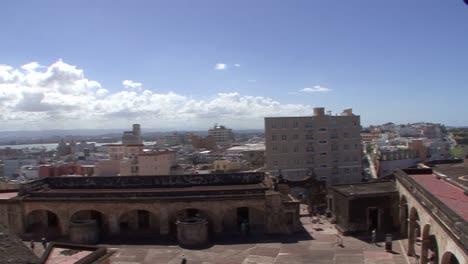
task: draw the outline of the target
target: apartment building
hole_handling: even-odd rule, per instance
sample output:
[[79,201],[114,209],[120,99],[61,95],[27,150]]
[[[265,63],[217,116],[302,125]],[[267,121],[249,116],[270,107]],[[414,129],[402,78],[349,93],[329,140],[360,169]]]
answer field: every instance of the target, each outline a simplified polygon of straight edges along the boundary
[[141,133],[141,129],[140,124],[133,124],[132,129],[133,127],[132,131],[124,131],[122,137],[122,144],[125,145],[136,145],[143,144],[143,141]]
[[346,109],[339,115],[325,114],[325,108],[314,108],[313,116],[291,117],[265,117],[266,166],[267,169],[274,175],[282,174],[286,179],[301,179],[312,173],[316,175],[318,180],[324,180],[330,185],[360,182],[362,177],[362,167],[361,163],[362,151],[360,133],[360,116],[353,114],[352,109]]
[[138,176],[165,175],[171,175],[171,168],[176,165],[176,151],[164,151],[162,152],[150,153],[138,154],[130,157],[126,160],[120,163],[120,174],[123,176],[131,176],[129,175]]
[[232,130],[222,125],[215,124],[213,128],[208,131],[209,136],[212,136],[217,144],[220,145],[227,145],[233,142],[234,140],[234,136]]

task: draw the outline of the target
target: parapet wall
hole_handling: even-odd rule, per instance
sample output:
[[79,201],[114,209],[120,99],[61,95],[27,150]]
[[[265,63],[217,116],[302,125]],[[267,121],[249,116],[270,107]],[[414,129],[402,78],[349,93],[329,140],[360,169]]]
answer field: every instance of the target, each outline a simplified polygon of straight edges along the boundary
[[265,179],[265,174],[261,172],[253,173],[212,174],[175,175],[153,176],[94,176],[90,177],[76,176],[50,177],[22,185],[20,194],[24,194],[30,191],[46,187],[54,189],[115,189],[138,188],[153,188],[176,187],[205,186],[234,185],[255,184],[260,183]]

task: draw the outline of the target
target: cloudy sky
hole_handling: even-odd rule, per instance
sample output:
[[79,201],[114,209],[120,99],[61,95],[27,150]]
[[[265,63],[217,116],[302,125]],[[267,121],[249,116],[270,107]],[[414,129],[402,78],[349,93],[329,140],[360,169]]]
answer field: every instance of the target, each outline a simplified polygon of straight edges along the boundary
[[338,113],[348,107],[361,116],[363,125],[384,123],[390,121],[398,123],[424,121],[444,123],[448,125],[468,125],[468,7],[462,0],[332,1],[214,1],[3,1],[1,5],[0,72],[0,130],[35,129],[126,128],[137,121],[144,127],[164,130],[183,129],[204,129],[216,122],[237,129],[262,128],[264,116],[297,116],[310,114],[313,107],[321,106]]

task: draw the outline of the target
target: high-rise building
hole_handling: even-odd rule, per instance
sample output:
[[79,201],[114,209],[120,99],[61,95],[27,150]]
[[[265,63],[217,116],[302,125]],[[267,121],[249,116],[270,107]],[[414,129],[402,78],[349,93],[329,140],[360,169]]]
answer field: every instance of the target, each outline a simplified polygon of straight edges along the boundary
[[142,140],[140,124],[133,124],[133,130],[131,131],[124,131],[123,133],[122,140],[122,144],[125,145],[136,145],[143,144],[143,140]]
[[209,136],[212,136],[215,140],[216,144],[221,145],[227,145],[233,142],[234,138],[233,134],[232,129],[226,128],[225,126],[221,125],[215,124],[213,128],[208,131]]
[[323,180],[330,184],[336,184],[360,182],[362,177],[361,173],[362,169],[361,161],[362,151],[360,133],[360,116],[353,114],[352,109],[347,109],[340,115],[325,114],[325,108],[314,108],[314,116],[290,117],[265,117],[266,166],[266,167],[274,176],[279,174],[288,179],[300,179],[314,173],[318,180]]

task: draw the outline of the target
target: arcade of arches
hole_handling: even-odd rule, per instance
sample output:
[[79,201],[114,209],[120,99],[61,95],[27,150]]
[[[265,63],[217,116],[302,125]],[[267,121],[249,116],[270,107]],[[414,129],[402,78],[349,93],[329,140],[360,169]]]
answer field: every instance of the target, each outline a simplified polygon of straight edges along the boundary
[[[421,208],[417,208],[417,205],[410,205],[406,196],[401,194],[400,203],[400,233],[402,237],[407,238],[408,244],[407,243],[408,255],[419,259],[420,263],[428,263],[455,264],[464,263],[459,260],[460,256],[458,257],[445,248],[452,246],[449,240],[448,242],[447,236],[439,226],[428,219],[422,219],[420,214],[425,210]],[[439,241],[443,242],[444,246],[443,247]]]
[[69,204],[42,203],[39,210],[31,205],[27,215],[23,232],[30,233],[38,233],[52,237],[68,237],[71,223],[83,221],[96,221],[98,237],[102,238],[123,237],[128,236],[133,238],[165,235],[176,236],[176,222],[181,219],[193,217],[200,217],[207,220],[209,233],[214,236],[226,234],[240,234],[242,224],[247,223],[251,232],[256,234],[267,233],[294,233],[297,229],[298,223],[291,219],[287,219],[286,215],[296,215],[296,206],[289,208],[289,212],[284,209],[281,217],[275,221],[275,217],[267,217],[272,213],[267,210],[264,200],[248,201],[231,201],[204,203],[206,202],[195,202],[164,204],[150,204],[130,203],[126,204],[120,203],[117,207],[110,203],[92,204],[79,203],[75,204]]

